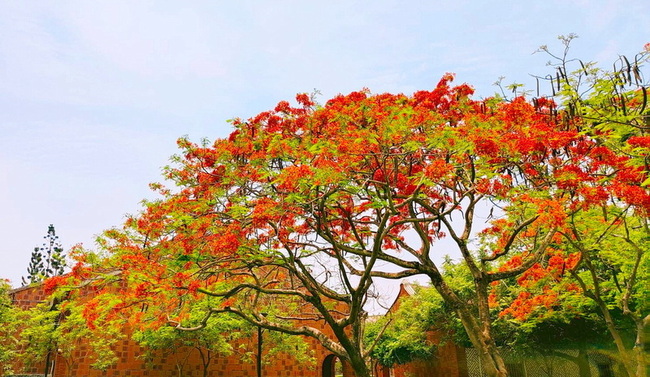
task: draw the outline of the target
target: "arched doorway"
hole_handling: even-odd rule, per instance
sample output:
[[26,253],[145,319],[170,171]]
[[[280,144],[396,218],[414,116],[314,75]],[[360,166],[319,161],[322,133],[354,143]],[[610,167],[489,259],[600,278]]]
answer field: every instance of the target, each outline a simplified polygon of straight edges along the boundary
[[336,355],[330,354],[324,359],[323,364],[322,373],[322,377],[343,377],[343,369],[342,364],[340,360]]

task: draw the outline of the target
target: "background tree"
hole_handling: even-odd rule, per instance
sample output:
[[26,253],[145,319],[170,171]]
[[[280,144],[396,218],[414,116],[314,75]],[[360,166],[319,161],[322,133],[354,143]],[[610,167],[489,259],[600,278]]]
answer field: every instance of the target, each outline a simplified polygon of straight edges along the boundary
[[[373,360],[384,366],[390,367],[396,364],[404,364],[416,360],[428,360],[433,357],[437,344],[433,344],[427,336],[427,332],[449,325],[449,317],[444,321],[437,321],[439,313],[443,318],[443,301],[433,288],[426,288],[414,285],[415,295],[400,300],[400,305],[397,310],[376,318],[367,325],[366,334],[368,344],[375,342],[371,355]],[[447,311],[452,316],[456,315],[452,312]],[[463,332],[462,326],[458,329]]]
[[[512,285],[501,314],[521,322],[524,329],[548,321],[547,317],[557,318],[559,312],[565,319],[572,314],[584,316],[588,313],[595,313],[587,317],[590,322],[597,321],[596,327],[607,330],[609,344],[614,345],[617,352],[608,352],[609,356],[621,362],[629,376],[645,375],[647,366],[647,352],[645,348],[645,334],[647,327],[650,275],[648,255],[647,219],[628,213],[632,209],[611,205],[603,208],[572,216],[568,232],[562,232],[566,241],[563,246],[564,252],[558,250],[554,256],[532,268]],[[501,285],[493,289],[496,307],[497,297],[502,297],[507,286]],[[557,256],[565,253],[571,254],[569,262]],[[593,338],[592,342],[595,347],[598,340]]]
[[63,274],[66,264],[62,246],[58,239],[54,226],[51,223],[48,228],[48,232],[44,239],[46,240],[41,247],[35,247],[32,253],[29,266],[27,270],[28,274],[27,278],[23,277],[22,280],[23,285],[39,282],[46,278]]
[[[573,233],[566,235],[573,249],[581,253],[581,261],[577,266],[570,270],[571,278],[579,288],[571,291],[583,295],[594,303],[602,315],[602,321],[606,326],[618,350],[616,357],[623,365],[630,376],[643,376],[647,374],[648,357],[646,349],[647,337],[647,329],[650,322],[650,259],[648,252],[650,236],[647,217],[624,213],[630,208],[622,210],[618,207],[611,207],[607,210],[596,214],[588,219],[575,219],[572,229]],[[620,321],[621,314],[626,321]]]
[[44,268],[42,255],[39,247],[35,247],[31,255],[30,263],[27,269],[28,276],[22,278],[22,285],[24,286],[38,282],[42,281],[42,279]]
[[[497,320],[493,321],[495,342],[509,357],[532,358],[546,361],[545,365],[548,375],[553,375],[552,370],[555,362],[560,358],[576,364],[580,377],[591,377],[589,357],[589,353],[603,353],[610,358],[613,346],[605,325],[600,317],[596,307],[583,300],[573,302],[576,307],[553,305],[523,319],[513,319],[511,311],[513,302],[520,300],[521,287],[513,278],[511,282],[503,281],[499,283],[499,300],[494,296],[491,308]],[[384,331],[372,353],[373,358],[386,366],[407,363],[413,360],[431,360],[436,345],[450,342],[468,348],[471,344],[458,318],[433,287],[416,286],[414,295],[401,300],[399,310],[386,316],[382,320],[391,322],[384,330],[379,322],[371,327],[370,332]],[[454,286],[462,286],[471,287],[471,275],[462,264],[453,264],[449,263],[445,265],[446,277],[454,280]],[[432,343],[426,332],[436,332],[436,344]],[[619,314],[616,319],[618,324],[623,323]]]

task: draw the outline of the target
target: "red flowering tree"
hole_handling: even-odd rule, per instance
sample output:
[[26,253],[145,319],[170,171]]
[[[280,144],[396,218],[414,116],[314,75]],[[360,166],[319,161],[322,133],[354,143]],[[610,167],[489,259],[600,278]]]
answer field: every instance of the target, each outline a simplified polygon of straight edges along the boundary
[[[103,315],[137,308],[133,322],[187,328],[188,303],[203,296],[212,297],[210,316],[231,312],[255,325],[272,330],[312,337],[353,367],[358,377],[370,376],[366,360],[369,350],[363,348],[364,307],[377,277],[395,279],[421,274],[428,276],[440,295],[459,317],[489,376],[507,376],[507,371],[492,336],[489,289],[494,282],[519,276],[547,257],[549,251],[564,263],[575,263],[572,255],[555,252],[570,216],[611,194],[596,188],[594,175],[609,164],[598,156],[614,151],[583,134],[573,120],[556,116],[556,103],[541,98],[531,103],[520,97],[508,102],[497,99],[473,100],[469,85],[451,86],[452,76],[446,74],[433,91],[419,91],[410,96],[387,94],[372,95],[366,91],[337,96],[319,107],[307,95],[298,95],[296,108],[283,100],[276,108],[245,121],[234,120],[235,131],[228,138],[198,145],[182,139],[178,142],[183,152],[165,174],[177,187],[154,184],[163,199],[147,203],[142,214],[129,220],[124,229],[108,231],[103,243],[110,256],[103,268],[120,270],[123,283],[111,300],[93,299],[86,306],[86,316],[90,321]],[[446,254],[457,254],[472,275],[471,294],[461,294],[444,278],[439,264]]]
[[[646,376],[648,365],[646,346],[648,328],[650,324],[650,256],[649,252],[650,226],[648,221],[650,210],[650,132],[650,107],[648,103],[648,83],[642,75],[643,64],[648,62],[650,55],[650,43],[644,46],[644,50],[631,59],[623,56],[615,63],[613,71],[604,71],[592,63],[585,63],[567,58],[570,42],[576,36],[560,37],[565,47],[563,54],[554,55],[545,47],[541,48],[554,58],[556,73],[551,81],[553,93],[562,105],[562,116],[580,125],[581,132],[595,142],[589,153],[594,162],[589,166],[580,166],[571,174],[582,184],[569,186],[571,196],[584,196],[586,205],[590,203],[593,209],[572,213],[561,233],[564,241],[563,252],[570,254],[570,264],[551,259],[547,265],[536,267],[521,285],[538,289],[536,295],[525,289],[521,294],[527,297],[522,301],[549,300],[555,304],[576,305],[577,296],[586,298],[598,309],[617,349],[619,361],[629,376]],[[616,320],[617,312],[633,324],[633,339],[627,340]],[[530,313],[521,313],[526,306],[514,303],[505,313],[525,317]],[[549,292],[555,292],[553,297],[539,292],[540,287]]]

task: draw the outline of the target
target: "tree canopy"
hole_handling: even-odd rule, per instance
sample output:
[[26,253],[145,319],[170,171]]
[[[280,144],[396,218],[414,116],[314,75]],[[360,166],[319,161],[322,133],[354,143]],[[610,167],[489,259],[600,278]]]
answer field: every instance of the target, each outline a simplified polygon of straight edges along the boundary
[[[84,314],[89,323],[132,310],[132,322],[190,330],[204,328],[215,315],[234,314],[256,326],[289,334],[310,336],[352,366],[359,377],[369,376],[366,360],[371,350],[363,345],[364,305],[372,294],[375,278],[397,279],[426,274],[446,305],[457,315],[471,343],[479,350],[486,373],[492,377],[508,375],[493,335],[493,289],[503,280],[537,281],[536,274],[545,273],[551,283],[567,272],[578,275],[586,260],[575,221],[593,208],[626,208],[639,219],[646,219],[649,207],[646,127],[634,126],[622,136],[619,128],[607,126],[619,120],[592,125],[587,108],[575,106],[591,101],[569,101],[563,111],[552,98],[472,99],[473,89],[467,85],[452,86],[453,75],[446,74],[433,90],[404,94],[373,94],[365,90],[337,96],[320,106],[310,95],[298,94],[295,106],[283,100],[273,109],[246,120],[233,119],[234,132],[227,138],[195,144],[185,138],[178,140],[182,152],[164,172],[171,185],[151,184],[162,199],[146,202],[142,213],[129,219],[123,228],[108,230],[101,240],[104,255],[98,271],[120,271],[120,282],[106,298],[100,295],[85,304]],[[551,286],[539,300],[521,296],[526,305],[511,305],[513,315],[523,317],[558,303]],[[456,254],[470,277],[467,284],[457,287],[441,269],[443,256]],[[90,276],[87,254],[74,269],[71,278],[49,281],[54,286]],[[209,296],[211,305],[198,325],[189,322],[194,302]],[[645,240],[629,234],[628,239],[639,246]],[[633,107],[645,115],[645,99]],[[628,95],[640,99],[645,90]],[[612,106],[622,108],[617,96]],[[563,81],[570,76],[561,68]]]

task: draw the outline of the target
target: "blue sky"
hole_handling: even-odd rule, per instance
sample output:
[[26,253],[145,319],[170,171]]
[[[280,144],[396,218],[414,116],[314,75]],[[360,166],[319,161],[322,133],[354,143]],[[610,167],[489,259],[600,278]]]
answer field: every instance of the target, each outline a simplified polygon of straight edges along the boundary
[[650,39],[650,2],[644,0],[610,1],[438,1],[274,1],[85,1],[1,2],[0,7],[0,261],[0,277],[19,285],[34,246],[40,245],[50,223],[54,224],[65,248],[80,242],[92,249],[95,235],[108,228],[121,225],[125,214],[138,212],[142,198],[152,197],[147,183],[160,180],[161,169],[176,150],[175,139],[186,134],[192,139],[225,137],[231,130],[226,120],[235,117],[246,118],[273,107],[280,100],[293,99],[296,93],[320,91],[322,102],[335,95],[366,87],[375,92],[406,92],[432,88],[444,72],[456,72],[458,81],[474,85],[479,96],[491,96],[497,89],[491,84],[504,75],[506,84],[514,81],[532,84],[529,74],[547,74],[546,56],[532,53],[543,43],[556,50],[562,48],[555,38],[560,34],[577,33],[571,54],[584,60],[596,60],[609,67],[618,54],[635,55]]

